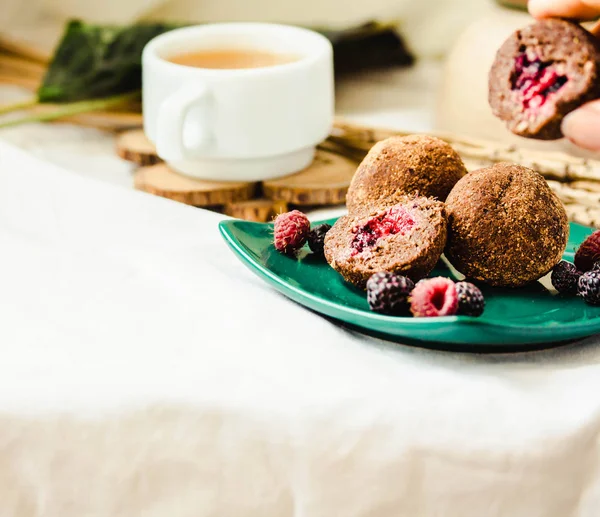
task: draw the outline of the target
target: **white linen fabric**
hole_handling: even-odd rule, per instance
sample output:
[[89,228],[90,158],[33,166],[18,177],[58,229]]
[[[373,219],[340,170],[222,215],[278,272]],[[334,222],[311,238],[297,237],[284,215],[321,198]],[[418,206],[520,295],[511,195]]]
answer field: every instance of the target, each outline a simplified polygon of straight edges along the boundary
[[379,341],[351,332],[277,294],[238,262],[217,233],[218,215],[63,171],[0,141],[0,516],[5,517],[165,517],[231,516],[290,517],[596,517],[600,510],[600,350],[597,338],[549,351],[511,355],[474,355],[436,352]]

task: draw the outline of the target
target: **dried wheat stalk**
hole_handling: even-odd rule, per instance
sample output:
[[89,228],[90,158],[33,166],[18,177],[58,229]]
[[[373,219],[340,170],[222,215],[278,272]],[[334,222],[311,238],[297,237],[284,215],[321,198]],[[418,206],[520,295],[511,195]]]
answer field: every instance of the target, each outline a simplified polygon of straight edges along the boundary
[[35,92],[40,84],[46,71],[49,57],[36,49],[26,44],[12,40],[3,35],[0,35],[0,83],[20,86]]
[[575,188],[574,189],[571,183],[563,183],[552,180],[548,180],[548,183],[552,189],[565,204],[576,204],[587,207],[594,208],[592,209],[600,208],[600,192],[592,192],[592,191]]
[[577,223],[596,228],[600,228],[600,210],[575,204],[565,204],[565,206],[569,220]]
[[8,84],[22,87],[28,90],[32,91],[36,91],[39,86],[40,81],[34,78],[27,77],[19,74],[12,73],[8,73],[0,70],[0,84]]
[[[600,181],[600,160],[585,159],[560,152],[550,153],[520,148],[510,145],[505,145],[487,141],[472,139],[446,133],[433,132],[432,135],[440,138],[451,144],[465,161],[477,166],[483,166],[502,161],[518,163],[538,171],[547,178],[568,181],[582,180],[587,181]],[[354,153],[365,153],[378,141],[394,135],[405,135],[409,133],[383,129],[369,128],[338,121],[329,140],[341,148],[350,150]]]
[[47,65],[51,59],[52,50],[42,50],[25,42],[14,39],[5,34],[0,34],[0,53],[12,55],[43,65]]
[[46,67],[38,63],[27,60],[20,57],[9,55],[0,54],[0,70],[17,73],[41,80],[46,71]]
[[570,182],[569,185],[574,189],[592,192],[600,193],[600,182],[580,180],[582,181],[578,181]]

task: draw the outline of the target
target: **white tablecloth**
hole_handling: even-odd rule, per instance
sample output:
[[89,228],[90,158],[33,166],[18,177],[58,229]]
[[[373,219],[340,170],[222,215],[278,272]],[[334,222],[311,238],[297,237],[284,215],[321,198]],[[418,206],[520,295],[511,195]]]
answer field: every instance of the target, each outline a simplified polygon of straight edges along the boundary
[[0,516],[5,517],[194,517],[203,516],[288,517],[597,517],[600,511],[600,340],[592,339],[551,351],[502,356],[452,354],[390,344],[350,332],[278,295],[249,272],[229,251],[217,232],[217,215],[64,171],[0,141],[0,410]]

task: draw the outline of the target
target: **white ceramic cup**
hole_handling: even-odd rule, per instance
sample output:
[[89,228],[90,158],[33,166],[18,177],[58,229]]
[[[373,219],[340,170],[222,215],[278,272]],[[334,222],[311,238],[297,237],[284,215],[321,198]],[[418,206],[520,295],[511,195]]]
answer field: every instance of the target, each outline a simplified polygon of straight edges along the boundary
[[[334,99],[333,51],[330,42],[318,33],[297,27],[263,23],[220,23],[176,29],[159,36],[148,43],[142,54],[144,132],[156,147],[158,155],[176,171],[197,178],[226,181],[255,181],[288,175],[307,167],[313,159],[316,145],[328,136],[333,125]],[[198,51],[230,49],[232,48],[253,49],[297,57],[295,61],[262,68],[238,69],[209,69],[180,65],[167,60],[174,55]]]

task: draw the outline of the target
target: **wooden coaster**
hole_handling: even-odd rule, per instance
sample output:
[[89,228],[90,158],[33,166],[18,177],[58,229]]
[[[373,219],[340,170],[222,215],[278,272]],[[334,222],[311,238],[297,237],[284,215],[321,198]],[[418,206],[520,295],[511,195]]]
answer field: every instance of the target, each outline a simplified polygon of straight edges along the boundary
[[[237,206],[238,202],[250,199],[252,195],[247,195],[248,183],[225,183],[201,181],[179,175],[165,166],[156,169],[147,166],[162,163],[156,154],[154,145],[149,141],[141,129],[122,132],[117,139],[116,146],[117,154],[124,159],[133,162],[149,170],[138,171],[135,176],[135,184],[138,189],[197,206],[208,206],[216,204],[235,204],[228,207],[228,215],[250,220],[262,220],[269,209],[267,201],[258,199],[255,205],[249,204]],[[314,162],[306,169],[293,175],[263,182],[264,197],[272,201],[307,206],[335,205],[344,203],[347,190],[356,168],[356,162],[335,152],[322,149],[316,151]]]
[[268,199],[253,199],[251,200],[227,204],[223,212],[229,216],[249,221],[262,222],[268,222],[279,214],[288,211],[287,203],[280,201],[276,201]]
[[143,130],[139,129],[122,132],[116,139],[116,151],[119,156],[124,159],[135,163],[140,166],[148,166],[163,162],[157,155],[154,144],[148,140]]
[[317,150],[314,161],[309,167],[298,173],[292,175],[263,182],[264,197],[274,200],[284,201],[291,204],[302,205],[329,205],[344,204],[346,197],[346,193],[357,166],[355,162],[338,154],[323,150]]
[[164,164],[158,164],[152,166],[139,168],[134,175],[134,185],[136,189],[190,205],[203,207],[208,206],[221,205],[248,200],[254,196],[256,189],[256,183],[230,182],[216,182],[200,180],[182,175],[174,171]]

